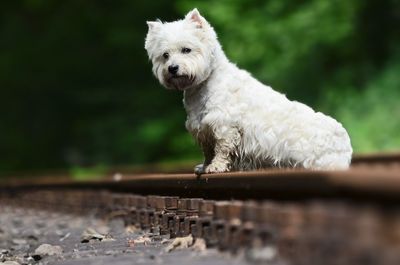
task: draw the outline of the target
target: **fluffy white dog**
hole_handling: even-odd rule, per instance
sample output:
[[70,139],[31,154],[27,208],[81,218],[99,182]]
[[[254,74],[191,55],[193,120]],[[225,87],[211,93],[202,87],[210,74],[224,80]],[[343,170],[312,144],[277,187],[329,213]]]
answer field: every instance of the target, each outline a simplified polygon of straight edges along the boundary
[[167,23],[159,21],[147,22],[149,29],[145,42],[145,48],[153,64],[153,72],[163,86],[184,92],[184,106],[187,112],[186,128],[195,138],[201,147],[205,157],[204,163],[195,167],[196,174],[222,172],[234,170],[248,170],[274,166],[326,170],[348,168],[351,160],[352,150],[349,137],[342,125],[332,118],[320,113],[301,103],[288,100],[286,96],[261,83],[245,71],[240,69],[228,60],[219,43],[215,31],[195,8],[183,20]]

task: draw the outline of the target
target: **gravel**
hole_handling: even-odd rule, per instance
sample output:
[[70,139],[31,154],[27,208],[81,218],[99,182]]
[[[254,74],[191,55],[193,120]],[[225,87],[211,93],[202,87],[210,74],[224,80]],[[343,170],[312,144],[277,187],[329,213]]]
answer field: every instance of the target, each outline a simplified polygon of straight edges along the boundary
[[[109,222],[96,218],[93,213],[89,213],[85,216],[77,216],[66,214],[11,207],[0,204],[0,265],[45,264],[67,265],[110,264],[116,265],[133,264],[172,264],[176,265],[183,264],[198,265],[211,264],[215,265],[248,264],[243,255],[235,256],[220,252],[214,249],[206,249],[201,241],[184,245],[185,239],[173,241],[167,237],[144,231],[131,226],[126,228],[121,219],[116,219]],[[175,247],[178,245],[186,247]]]

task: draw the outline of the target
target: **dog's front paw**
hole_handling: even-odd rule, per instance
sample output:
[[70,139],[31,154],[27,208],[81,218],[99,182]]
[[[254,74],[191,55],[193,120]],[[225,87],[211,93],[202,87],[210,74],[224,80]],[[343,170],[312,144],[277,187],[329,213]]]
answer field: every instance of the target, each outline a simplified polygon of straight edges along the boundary
[[196,165],[194,168],[194,172],[196,175],[200,175],[205,173],[205,168],[203,164],[198,164],[200,165]]
[[213,162],[205,168],[205,173],[217,173],[228,172],[230,170],[227,164],[222,162]]

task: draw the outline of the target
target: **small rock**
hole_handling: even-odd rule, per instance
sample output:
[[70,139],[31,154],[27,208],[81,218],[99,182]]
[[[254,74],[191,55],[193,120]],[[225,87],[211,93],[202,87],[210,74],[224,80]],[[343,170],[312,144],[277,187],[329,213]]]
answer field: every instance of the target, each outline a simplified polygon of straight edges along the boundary
[[110,232],[110,227],[106,225],[97,225],[95,228],[96,231],[101,234],[106,235],[104,234],[109,234]]
[[0,265],[19,265],[21,264],[15,261],[6,261],[4,262],[0,262]]
[[191,246],[191,250],[192,249],[196,251],[203,252],[206,250],[206,244],[205,240],[201,238],[197,238],[195,241],[195,243]]
[[151,243],[151,239],[147,236],[142,236],[138,237],[138,238],[134,240],[135,244],[140,244],[138,245],[142,244],[147,245]]
[[27,244],[27,240],[23,239],[13,239],[12,242],[13,244],[18,245],[22,245]]
[[193,243],[194,241],[192,235],[188,235],[190,236],[182,237],[178,237],[174,239],[172,243],[165,248],[166,253],[167,252],[171,252],[172,250],[179,249],[184,249],[189,247],[194,244]]
[[134,233],[138,231],[139,229],[134,225],[128,225],[127,227],[126,225],[125,232],[128,233]]
[[104,235],[99,233],[95,230],[92,228],[88,228],[82,233],[82,237],[81,243],[87,243],[91,241],[91,240],[108,241],[114,241],[114,240],[111,235]]
[[35,250],[35,254],[41,256],[46,256],[61,255],[63,251],[63,249],[59,246],[55,246],[48,244],[42,244]]
[[115,241],[115,239],[110,235],[105,235],[105,237],[100,241],[104,242]]
[[248,259],[255,262],[268,263],[276,259],[278,254],[278,253],[277,249],[273,246],[264,246],[266,247],[258,248],[253,248],[248,251],[246,256],[247,256]]

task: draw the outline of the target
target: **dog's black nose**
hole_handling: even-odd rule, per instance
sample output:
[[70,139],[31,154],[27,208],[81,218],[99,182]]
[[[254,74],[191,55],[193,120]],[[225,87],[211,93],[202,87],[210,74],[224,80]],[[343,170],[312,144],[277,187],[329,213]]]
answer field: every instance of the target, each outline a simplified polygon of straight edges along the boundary
[[170,65],[168,68],[168,70],[170,73],[175,75],[178,71],[179,70],[179,66],[177,65]]

